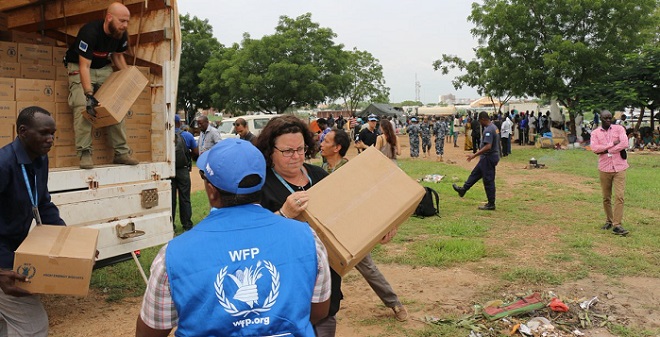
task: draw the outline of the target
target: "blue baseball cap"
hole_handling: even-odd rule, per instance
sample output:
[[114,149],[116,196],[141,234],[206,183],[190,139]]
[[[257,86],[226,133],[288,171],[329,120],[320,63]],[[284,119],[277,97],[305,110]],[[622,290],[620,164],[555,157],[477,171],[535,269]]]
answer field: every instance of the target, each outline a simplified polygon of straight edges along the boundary
[[368,121],[378,121],[378,117],[374,114],[370,114],[368,117]]
[[179,115],[177,114],[175,114],[175,119],[174,117],[175,122],[180,122],[181,119]]
[[412,122],[417,122],[417,118],[413,117],[411,119]]
[[[209,150],[205,152],[198,158],[197,163],[198,168],[204,172],[205,177],[212,185],[221,190],[234,194],[248,194],[260,191],[265,182],[266,172],[266,162],[262,153],[253,145],[249,142],[244,140],[229,138],[221,141]],[[246,177],[253,174],[260,176],[260,181],[258,185],[247,187],[239,187],[240,182]]]

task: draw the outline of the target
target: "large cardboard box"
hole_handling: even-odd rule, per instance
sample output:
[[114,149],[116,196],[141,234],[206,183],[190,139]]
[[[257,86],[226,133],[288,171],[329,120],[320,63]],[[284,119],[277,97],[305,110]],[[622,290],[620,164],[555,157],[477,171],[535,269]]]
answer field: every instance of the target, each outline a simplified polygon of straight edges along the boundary
[[424,188],[411,178],[389,159],[373,147],[368,149],[316,184],[308,191],[310,200],[300,219],[309,223],[315,230],[326,247],[331,267],[338,273],[343,276],[368,254],[388,232],[402,223],[410,217],[421,200],[425,192]]
[[66,54],[67,50],[67,48],[63,47],[53,47],[52,50],[53,59],[52,60],[52,65],[57,66],[55,67],[60,67],[64,68],[63,60]]
[[0,123],[0,148],[14,141],[15,137],[15,125],[11,123],[7,123],[4,122]]
[[0,125],[12,124],[16,122],[17,114],[16,105],[16,101],[0,101]]
[[16,78],[20,77],[20,64],[16,62],[8,62],[0,61],[0,77]]
[[68,81],[56,81],[55,80],[54,85],[55,102],[61,103],[65,103],[68,102],[69,92],[69,85]]
[[56,76],[56,67],[52,65],[36,64],[29,64],[21,63],[21,78],[36,79],[51,80],[55,80]]
[[97,229],[61,226],[42,225],[34,227],[16,251],[14,262],[14,271],[26,276],[31,280],[27,283],[20,283],[19,286],[33,293],[48,294],[75,295],[84,296],[88,293],[92,269],[94,264],[99,232]]
[[54,81],[52,80],[24,79],[18,78],[16,80],[16,101],[48,102],[55,102],[54,85]]
[[0,41],[0,62],[17,62],[17,44],[14,42],[4,42]]
[[20,63],[35,64],[52,65],[53,59],[53,54],[51,46],[37,44],[27,43],[18,43],[18,62]]
[[112,73],[97,92],[94,95],[101,105],[95,109],[96,113],[96,117],[94,118],[85,113],[85,115],[96,128],[117,124],[123,119],[130,108],[134,103],[149,81],[140,71],[137,67],[129,67],[129,68]]
[[15,100],[15,82],[14,78],[6,78],[0,77],[0,101],[11,101]]

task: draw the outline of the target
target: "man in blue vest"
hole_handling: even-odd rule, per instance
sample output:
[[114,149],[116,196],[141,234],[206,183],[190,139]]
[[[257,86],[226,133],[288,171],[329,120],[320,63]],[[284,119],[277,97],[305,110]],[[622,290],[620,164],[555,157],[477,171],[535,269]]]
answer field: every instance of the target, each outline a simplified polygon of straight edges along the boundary
[[254,336],[314,336],[313,324],[327,316],[330,302],[330,273],[326,249],[308,224],[279,216],[261,207],[259,203],[266,175],[266,162],[261,152],[249,142],[238,139],[226,139],[202,154],[197,161],[211,208],[210,214],[192,229],[175,238],[160,250],[151,267],[151,274],[136,327],[136,336],[167,336],[175,326],[177,336],[227,336],[231,335]]

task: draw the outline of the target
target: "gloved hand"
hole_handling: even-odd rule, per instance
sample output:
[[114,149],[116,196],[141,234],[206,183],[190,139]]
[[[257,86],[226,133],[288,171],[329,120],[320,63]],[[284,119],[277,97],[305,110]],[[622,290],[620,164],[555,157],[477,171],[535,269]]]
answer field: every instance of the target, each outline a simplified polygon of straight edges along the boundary
[[92,95],[94,94],[86,94],[87,101],[86,102],[86,110],[89,115],[93,117],[96,117],[96,113],[94,109],[94,107],[98,106],[99,104],[98,100]]

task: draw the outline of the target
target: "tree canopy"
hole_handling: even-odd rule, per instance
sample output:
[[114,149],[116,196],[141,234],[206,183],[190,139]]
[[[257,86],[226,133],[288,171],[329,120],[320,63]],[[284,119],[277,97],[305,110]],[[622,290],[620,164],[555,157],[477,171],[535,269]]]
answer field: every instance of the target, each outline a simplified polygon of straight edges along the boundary
[[380,103],[389,103],[389,88],[385,86],[383,71],[378,59],[374,58],[369,52],[357,50],[355,47],[352,51],[346,52],[348,59],[347,63],[339,80],[339,94],[346,106],[347,110],[354,112],[357,108],[360,102]]
[[209,95],[201,92],[198,88],[200,81],[199,74],[213,53],[221,48],[221,44],[212,36],[212,28],[207,20],[201,20],[196,17],[191,18],[189,14],[180,16],[181,25],[182,47],[178,87],[177,98],[177,106],[184,109],[189,114],[193,114],[196,109],[202,107],[209,107],[211,99]]
[[595,88],[606,81],[624,65],[627,55],[639,51],[641,46],[657,33],[657,21],[652,19],[657,6],[657,0],[624,1],[616,0],[599,0],[587,1],[565,0],[484,0],[482,4],[474,3],[469,18],[475,25],[471,32],[479,39],[479,46],[475,49],[476,60],[467,62],[450,55],[445,55],[433,64],[435,68],[444,70],[455,67],[468,72],[454,79],[454,85],[472,85],[485,95],[543,96],[556,97],[559,102],[568,107],[572,117],[581,100],[590,94],[584,88]]

